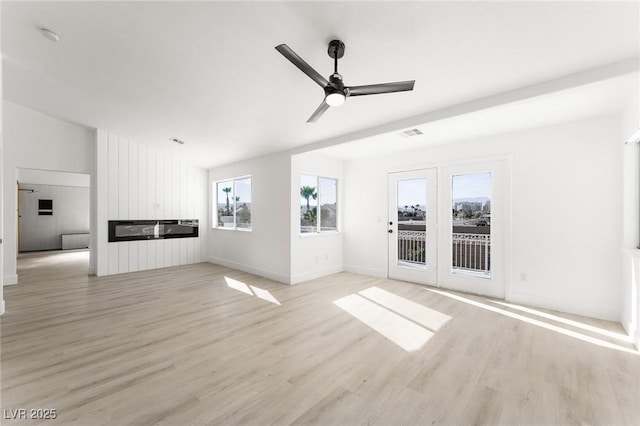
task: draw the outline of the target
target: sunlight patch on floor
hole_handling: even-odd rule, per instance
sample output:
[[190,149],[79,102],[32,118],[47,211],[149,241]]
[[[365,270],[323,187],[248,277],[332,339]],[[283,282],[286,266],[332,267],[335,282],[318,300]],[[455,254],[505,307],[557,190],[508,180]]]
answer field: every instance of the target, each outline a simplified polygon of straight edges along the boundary
[[269,291],[252,285],[248,285],[240,281],[225,276],[224,278],[226,282],[228,287],[249,295],[257,297],[261,299],[277,305],[282,305]]
[[279,301],[267,290],[256,287],[252,285],[250,287],[258,298],[279,305],[281,305]]
[[418,324],[423,326],[432,331],[436,332],[451,319],[451,317],[400,296],[377,287],[371,287],[367,289],[359,292],[358,294],[411,320]]
[[602,340],[595,338],[535,319],[518,314],[490,305],[486,304],[455,294],[445,291],[427,288],[425,290],[477,307],[502,315],[515,319],[546,329],[590,343],[596,345],[603,347],[633,354],[637,356],[640,355],[638,351]]
[[370,327],[405,350],[411,352],[422,348],[427,341],[434,335],[434,333],[407,319],[357,294],[352,294],[335,301],[333,303]]
[[374,286],[332,302],[342,309],[367,325],[391,341],[409,352],[421,349],[437,331],[452,318],[442,313],[390,292]]

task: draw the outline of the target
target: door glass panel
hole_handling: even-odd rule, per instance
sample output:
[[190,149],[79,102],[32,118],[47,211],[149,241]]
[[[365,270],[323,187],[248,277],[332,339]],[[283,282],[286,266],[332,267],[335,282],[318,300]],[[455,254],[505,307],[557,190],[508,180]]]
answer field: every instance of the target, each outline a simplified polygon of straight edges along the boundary
[[490,172],[483,173],[452,175],[452,272],[484,278],[491,278],[491,183],[492,177]]
[[397,240],[398,254],[397,258],[398,266],[403,266],[417,268],[427,268],[426,257],[426,195],[427,187],[425,178],[417,178],[419,179],[398,180],[397,185]]

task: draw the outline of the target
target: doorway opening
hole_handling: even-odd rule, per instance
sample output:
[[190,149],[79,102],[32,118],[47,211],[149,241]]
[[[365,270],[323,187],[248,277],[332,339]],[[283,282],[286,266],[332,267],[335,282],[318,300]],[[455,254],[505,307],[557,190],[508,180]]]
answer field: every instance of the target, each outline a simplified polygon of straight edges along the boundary
[[17,168],[17,239],[18,275],[26,273],[31,269],[54,268],[59,276],[61,269],[67,269],[67,273],[89,275],[90,219],[90,175],[88,174],[33,169]]

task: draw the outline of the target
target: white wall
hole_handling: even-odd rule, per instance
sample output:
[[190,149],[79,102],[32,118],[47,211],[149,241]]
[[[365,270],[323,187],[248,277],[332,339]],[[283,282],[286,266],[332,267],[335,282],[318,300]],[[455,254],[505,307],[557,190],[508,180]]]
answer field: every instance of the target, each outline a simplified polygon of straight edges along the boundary
[[[96,237],[97,253],[96,273],[100,276],[180,265],[198,263],[206,259],[207,219],[206,201],[207,174],[205,170],[184,161],[135,143],[126,138],[99,129],[97,133],[96,164],[97,171],[96,175],[97,195],[95,200],[97,227]],[[199,237],[176,239],[121,242],[108,243],[108,220],[158,220],[162,219],[199,219]]]
[[4,155],[2,164],[3,184],[3,228],[4,234],[3,251],[4,285],[17,283],[16,261],[17,241],[17,168],[24,168],[94,174],[95,131],[42,114],[19,105],[4,101],[3,106]]
[[[620,269],[622,228],[620,221],[622,198],[620,169],[621,161],[620,117],[605,117],[453,144],[436,146],[380,158],[358,160],[345,162],[344,262],[346,270],[386,277],[387,263],[387,171],[467,161],[505,155],[511,155],[512,214],[511,271],[507,278],[507,298],[516,302],[612,320],[620,321],[621,301]],[[527,273],[527,281],[519,281],[521,271]]]
[[[212,208],[215,198],[215,181],[250,175],[252,179],[252,230],[248,232],[214,228],[209,230],[209,261],[215,263],[269,278],[284,283],[290,283],[290,241],[289,236],[290,222],[290,194],[291,158],[288,154],[280,153],[241,162],[209,170],[209,197],[208,210],[210,215],[214,214]],[[215,217],[209,223],[215,224]]]
[[[4,227],[3,220],[4,216],[3,209],[4,211],[3,174],[4,173],[0,172],[0,316],[5,312],[5,304],[3,296],[4,275],[3,270],[4,259],[3,254],[4,241],[5,237],[3,231]],[[0,102],[0,164],[4,166],[3,141],[4,128],[3,123],[3,102]],[[3,92],[2,88],[3,84],[2,71],[3,64],[1,52],[0,55],[0,100],[3,99]],[[2,7],[0,2],[0,21],[1,23],[1,9]],[[0,24],[0,34],[2,33]],[[1,35],[0,37],[0,47],[1,45]]]
[[[24,184],[20,182],[20,189],[28,190],[20,192],[20,252],[62,249],[62,234],[76,234],[83,233],[90,234],[90,192],[88,187]],[[38,199],[49,199],[53,201],[53,215],[39,215]]]
[[49,171],[34,169],[24,169],[18,168],[17,173],[19,183],[32,184],[53,185],[64,186],[83,187],[90,188],[90,175],[86,174]]
[[[623,255],[622,272],[623,288],[621,322],[635,343],[636,347],[640,348],[640,250],[639,231],[640,211],[639,207],[640,199],[640,145],[636,143],[621,145],[623,158],[622,169],[623,196],[622,219],[622,241]],[[622,119],[622,139],[625,140],[640,129],[640,85],[637,79],[634,90],[630,90],[629,97]]]
[[[291,226],[290,230],[291,242],[291,283],[294,284],[338,272],[343,271],[343,245],[342,214],[344,177],[342,161],[323,156],[318,151],[291,156]],[[300,178],[301,174],[315,175],[338,179],[338,226],[339,232],[335,233],[312,234],[300,235]]]

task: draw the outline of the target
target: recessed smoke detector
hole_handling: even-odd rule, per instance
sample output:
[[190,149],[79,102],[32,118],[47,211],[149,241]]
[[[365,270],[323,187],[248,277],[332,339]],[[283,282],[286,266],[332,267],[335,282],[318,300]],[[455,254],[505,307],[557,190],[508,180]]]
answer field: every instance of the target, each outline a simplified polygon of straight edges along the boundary
[[423,132],[416,128],[412,129],[405,130],[400,132],[400,135],[404,137],[411,137],[421,135],[423,134]]
[[168,139],[173,142],[177,143],[181,145],[185,144],[185,142],[181,140],[180,140],[177,138],[173,137],[173,138]]
[[39,28],[40,31],[43,36],[49,40],[53,42],[58,42],[59,40],[59,35],[53,31],[49,29],[45,28]]

